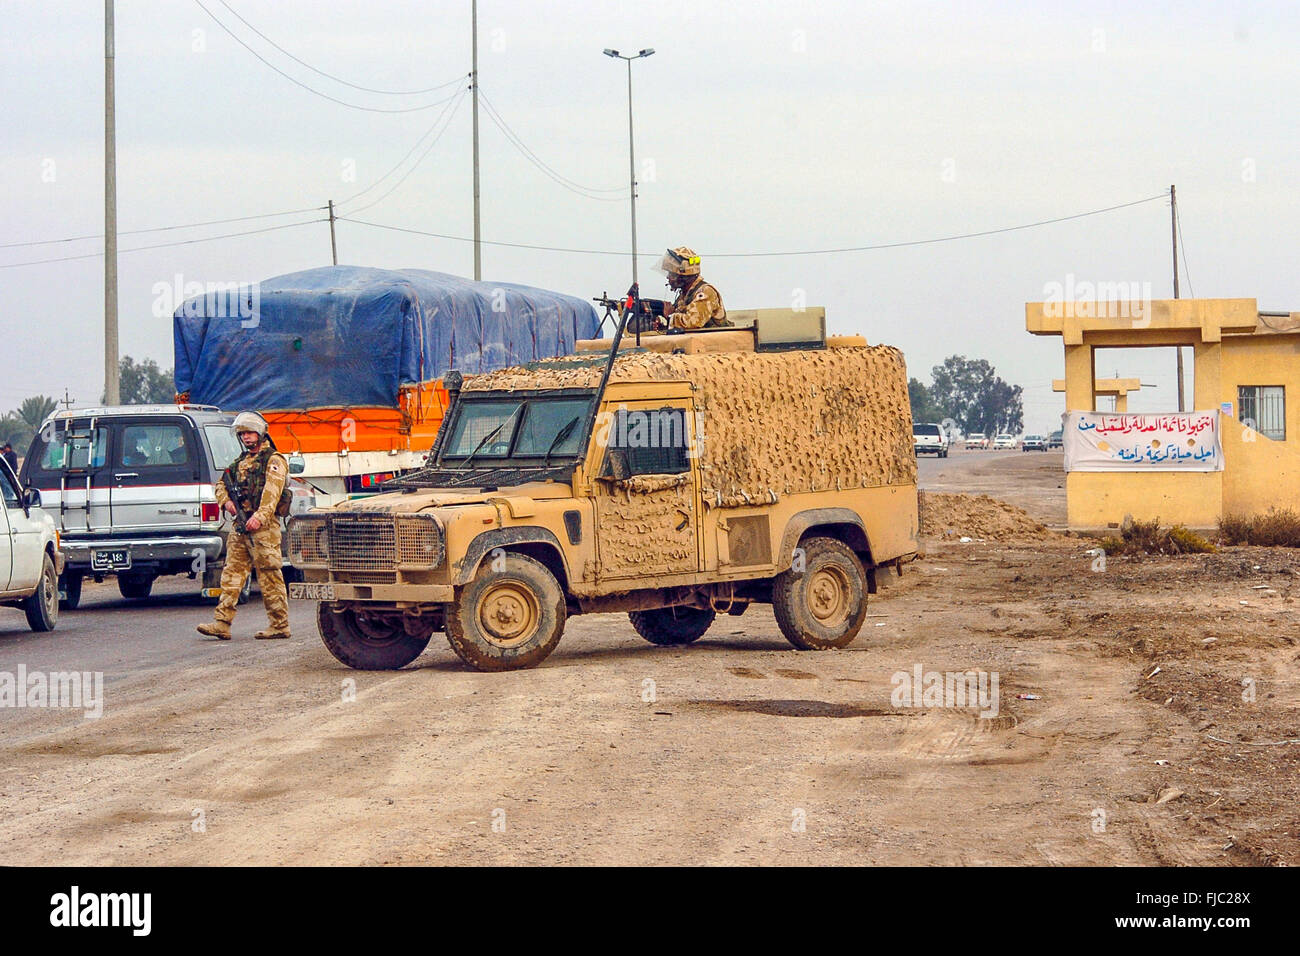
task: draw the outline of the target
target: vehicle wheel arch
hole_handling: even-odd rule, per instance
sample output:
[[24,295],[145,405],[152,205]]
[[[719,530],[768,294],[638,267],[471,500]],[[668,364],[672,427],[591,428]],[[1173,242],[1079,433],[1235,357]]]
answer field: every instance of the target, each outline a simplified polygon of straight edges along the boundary
[[553,533],[543,528],[505,528],[483,532],[474,538],[466,550],[465,556],[454,569],[452,585],[463,586],[473,580],[481,564],[495,549],[522,554],[543,564],[553,574],[566,595],[570,594],[569,581],[569,572],[560,543]]
[[779,556],[780,565],[787,568],[793,560],[793,553],[799,542],[810,536],[827,536],[843,541],[856,553],[869,573],[875,567],[869,536],[860,516],[849,508],[819,508],[801,512],[790,519],[783,534]]

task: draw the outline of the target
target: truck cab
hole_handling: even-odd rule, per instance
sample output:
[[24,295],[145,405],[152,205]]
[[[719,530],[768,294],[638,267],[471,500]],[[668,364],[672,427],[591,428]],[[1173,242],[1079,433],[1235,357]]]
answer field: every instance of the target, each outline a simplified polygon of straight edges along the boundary
[[916,555],[917,501],[905,367],[898,351],[853,337],[825,338],[823,316],[761,309],[747,327],[624,340],[616,353],[607,339],[580,344],[579,355],[464,379],[449,376],[450,408],[427,467],[385,483],[383,494],[290,519],[288,555],[305,580],[290,586],[290,597],[315,600],[322,641],[340,661],[363,670],[400,667],[414,659],[439,630],[462,659],[480,671],[536,666],[553,651],[569,614],[626,611],[635,632],[655,645],[686,645],[704,635],[718,613],[740,615],[753,603],[772,603],[782,632],[795,647],[812,650],[846,646],[857,635],[880,570],[900,567]]

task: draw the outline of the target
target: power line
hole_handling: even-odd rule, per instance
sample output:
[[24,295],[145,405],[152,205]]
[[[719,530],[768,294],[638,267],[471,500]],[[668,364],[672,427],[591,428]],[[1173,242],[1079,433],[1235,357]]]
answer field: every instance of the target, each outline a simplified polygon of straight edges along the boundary
[[479,96],[485,107],[490,119],[501,130],[508,140],[521,154],[546,175],[565,188],[586,198],[602,201],[623,201],[625,197],[620,195],[607,197],[588,195],[590,193],[626,193],[629,187],[590,187],[562,175],[547,164],[530,149],[506,122],[479,87]]
[[366,92],[383,95],[417,95],[432,92],[464,81],[468,74],[431,87],[417,90],[388,90],[361,86],[319,69],[301,59],[272,40],[241,15],[224,0],[219,0],[222,6],[249,29],[275,49],[304,67],[319,75],[351,88]]
[[423,139],[441,123],[445,117],[446,121],[441,130],[435,135],[415,162],[398,180],[377,198],[349,212],[360,212],[379,203],[399,187],[417,169],[447,131],[464,98],[468,95],[466,91],[461,91],[456,99],[445,108],[433,125],[416,142],[399,163],[368,187],[337,205],[345,204],[358,198],[376,187],[400,168],[413,153]]
[[[173,225],[117,232],[117,236],[144,234],[213,225],[255,220],[322,210],[327,207],[309,207],[302,209],[207,221],[194,223]],[[0,248],[13,248],[55,244],[104,238],[103,233],[65,238],[0,244]]]
[[[222,239],[246,236],[264,233],[316,223],[328,222],[324,217],[295,223],[283,224],[239,232],[163,243],[117,250],[121,253],[127,253],[192,244]],[[0,269],[101,257],[103,252],[99,252],[38,260],[34,260],[0,265]]]
[[203,4],[202,0],[194,1],[219,27],[264,64],[280,75],[307,91],[337,104],[354,109],[371,112],[392,114],[416,112],[431,109],[443,104],[453,97],[425,105],[401,108],[386,108],[362,106],[339,99],[312,87],[280,69],[264,57],[225,25]]
[[[738,258],[834,254],[850,252],[869,251],[948,242],[999,234],[1063,222],[1104,213],[1166,198],[1168,193],[1076,214],[1013,226],[956,235],[854,247],[776,252],[706,253],[710,258]],[[485,244],[505,247],[578,254],[628,256],[627,250],[608,250],[556,247],[534,244],[486,240],[480,240]],[[475,240],[466,237],[437,233],[344,217],[338,217],[343,220],[382,229],[470,243]]]

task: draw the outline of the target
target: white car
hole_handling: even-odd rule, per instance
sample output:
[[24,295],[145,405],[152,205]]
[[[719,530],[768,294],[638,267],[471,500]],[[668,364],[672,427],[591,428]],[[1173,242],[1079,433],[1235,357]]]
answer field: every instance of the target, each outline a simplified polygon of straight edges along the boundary
[[1008,434],[998,434],[995,438],[992,446],[994,450],[1014,450],[1016,446],[1016,440],[1015,436]]
[[989,439],[982,433],[971,433],[965,437],[964,445],[967,450],[974,449],[987,449],[989,446]]
[[63,567],[63,560],[53,519],[42,510],[39,492],[33,489],[22,490],[7,462],[0,460],[0,494],[3,498],[3,515],[0,519],[0,604],[25,611],[29,626],[35,631],[51,631],[56,625],[59,607],[58,579]]
[[941,458],[947,458],[949,450],[949,439],[939,424],[929,423],[914,423],[913,430],[914,452],[918,456],[923,453],[932,453]]

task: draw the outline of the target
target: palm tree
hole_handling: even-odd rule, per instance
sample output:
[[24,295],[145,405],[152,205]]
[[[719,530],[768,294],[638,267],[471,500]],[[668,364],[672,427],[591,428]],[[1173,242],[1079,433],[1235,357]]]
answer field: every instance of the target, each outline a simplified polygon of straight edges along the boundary
[[57,406],[56,400],[43,394],[24,399],[17,410],[18,417],[28,424],[34,432],[39,429],[45,418],[54,411]]

